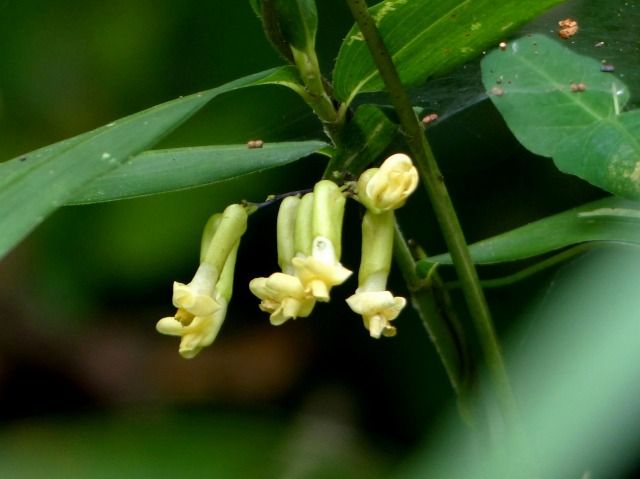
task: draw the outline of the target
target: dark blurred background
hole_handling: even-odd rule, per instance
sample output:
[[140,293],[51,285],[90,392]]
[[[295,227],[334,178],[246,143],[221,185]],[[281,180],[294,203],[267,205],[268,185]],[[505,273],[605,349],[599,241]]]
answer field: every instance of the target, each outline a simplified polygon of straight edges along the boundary
[[[276,271],[275,210],[253,215],[239,253],[234,296],[224,325],[214,345],[189,362],[178,355],[178,340],[155,332],[156,320],[172,314],[172,281],[189,282],[197,266],[201,230],[208,217],[234,201],[260,201],[271,194],[311,187],[323,171],[325,159],[314,156],[294,165],[203,188],[133,200],[60,209],[0,263],[0,474],[4,477],[64,477],[199,477],[204,473],[211,477],[383,477],[427,432],[437,430],[439,417],[453,407],[451,388],[423,326],[409,307],[397,321],[399,333],[395,339],[373,340],[343,301],[357,287],[355,278],[333,292],[333,302],[319,305],[311,317],[273,328],[246,286],[250,279]],[[282,64],[263,38],[259,21],[246,1],[113,0],[108,2],[5,0],[0,6],[0,158],[8,159],[157,104]],[[427,89],[415,94],[438,113],[445,119],[429,131],[469,240],[475,241],[603,195],[594,188],[557,172],[549,160],[532,157],[515,142],[480,88],[477,67],[457,72],[450,83],[470,89],[463,103],[434,102]],[[321,126],[292,92],[274,87],[262,87],[222,96],[159,145],[166,147],[246,142],[256,137],[268,141],[322,138]],[[341,42],[352,23],[342,0],[318,1],[320,20],[318,46],[321,63],[328,77]],[[500,328],[505,331],[550,280],[543,274],[525,284],[488,294]],[[444,249],[431,213],[419,207],[427,197],[419,191],[399,215],[407,233],[435,255]],[[343,264],[355,271],[359,260],[359,212],[350,204],[346,218]],[[395,270],[390,289],[407,295]]]

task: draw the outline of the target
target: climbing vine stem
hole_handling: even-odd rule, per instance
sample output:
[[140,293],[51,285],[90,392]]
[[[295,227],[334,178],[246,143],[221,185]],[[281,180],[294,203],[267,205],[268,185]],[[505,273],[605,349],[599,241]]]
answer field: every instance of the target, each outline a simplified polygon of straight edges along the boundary
[[488,306],[458,220],[446,187],[429,144],[409,101],[394,64],[364,0],[345,0],[359,26],[390,97],[397,114],[408,145],[411,150],[423,184],[431,201],[458,275],[461,287],[483,351],[484,359],[507,429],[515,432],[519,436],[520,426],[516,404],[499,344]]

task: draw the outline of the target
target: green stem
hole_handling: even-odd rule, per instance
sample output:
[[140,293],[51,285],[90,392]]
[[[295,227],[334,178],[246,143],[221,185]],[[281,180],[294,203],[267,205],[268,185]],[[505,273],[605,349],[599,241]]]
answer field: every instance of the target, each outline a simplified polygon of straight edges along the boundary
[[460,325],[448,299],[446,290],[439,288],[437,292],[433,287],[441,282],[438,275],[432,275],[433,280],[420,278],[416,273],[415,262],[408,246],[397,224],[395,228],[393,251],[395,261],[402,273],[412,298],[412,302],[416,309],[437,351],[457,397],[460,415],[469,424],[474,424],[473,416],[469,407],[472,366],[469,357],[467,345]]
[[344,111],[333,105],[331,85],[321,75],[316,52],[312,47],[309,51],[302,51],[298,50],[288,43],[280,28],[277,9],[275,0],[261,0],[261,17],[264,31],[267,38],[271,43],[274,49],[290,63],[298,68],[304,87],[300,85],[283,84],[295,90],[313,110],[323,124],[325,132],[336,146],[339,142],[340,134],[345,118]]
[[431,201],[460,280],[462,290],[483,350],[485,363],[498,399],[501,412],[506,424],[518,430],[520,426],[516,404],[502,356],[501,349],[483,292],[465,240],[449,195],[432,152],[391,59],[364,0],[346,0],[367,44],[390,96],[423,182]]

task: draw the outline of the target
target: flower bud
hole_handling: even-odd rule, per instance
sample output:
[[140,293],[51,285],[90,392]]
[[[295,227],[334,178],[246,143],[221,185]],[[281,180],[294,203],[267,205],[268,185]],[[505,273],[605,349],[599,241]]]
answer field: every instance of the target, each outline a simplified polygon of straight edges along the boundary
[[313,234],[312,223],[314,203],[314,193],[307,193],[302,197],[297,211],[295,227],[295,256],[307,256],[311,255],[313,240]]
[[297,276],[305,288],[305,292],[318,301],[327,302],[330,298],[329,293],[331,288],[344,282],[353,273],[340,264],[342,225],[346,200],[339,186],[330,180],[323,180],[315,184],[313,193],[309,193],[302,198],[297,214],[296,227],[296,255],[291,262]]
[[282,271],[287,274],[293,274],[293,267],[290,260],[296,255],[295,238],[296,221],[298,216],[299,206],[301,202],[300,198],[296,196],[290,196],[285,198],[281,203],[277,219],[277,241],[278,263]]
[[367,170],[360,176],[356,190],[359,201],[368,209],[375,213],[394,210],[404,205],[407,199],[416,188],[419,180],[417,169],[413,165],[411,160],[406,154],[394,154],[385,160],[380,167]]
[[335,183],[329,180],[321,180],[314,186],[313,199],[312,236],[314,240],[318,237],[325,237],[331,242],[335,250],[335,253],[339,261],[341,255],[341,241],[343,221],[346,200],[339,186]]

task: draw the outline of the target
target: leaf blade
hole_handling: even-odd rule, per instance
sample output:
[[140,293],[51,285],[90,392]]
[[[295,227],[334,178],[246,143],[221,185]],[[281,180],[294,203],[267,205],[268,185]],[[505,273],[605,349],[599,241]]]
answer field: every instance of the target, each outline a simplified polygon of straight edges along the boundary
[[340,145],[333,156],[328,166],[328,171],[344,176],[342,172],[347,172],[356,177],[386,149],[397,132],[399,127],[388,118],[379,107],[371,104],[362,104],[356,111],[351,121],[346,125]]
[[640,136],[640,109],[598,121],[574,134],[561,143],[555,151],[553,157],[555,164],[560,170],[577,176],[613,194],[636,201],[640,200],[640,144],[638,140]]
[[[494,50],[481,61],[483,82],[487,91],[492,92],[491,99],[518,140],[528,149],[538,155],[552,157],[556,149],[568,136],[597,121],[614,116],[616,112],[616,100],[620,110],[629,100],[628,89],[620,79],[608,73],[600,72],[600,62],[592,58],[576,54],[558,42],[541,35],[533,35],[511,42],[506,51]],[[576,86],[581,83],[585,85],[586,91],[572,91],[572,85]]]
[[85,184],[119,166],[131,156],[141,152],[187,119],[217,95],[248,86],[266,83],[278,75],[278,69],[273,69],[242,78],[213,89],[161,104],[78,136],[35,151],[26,155],[27,161],[17,158],[0,164],[0,243],[0,257],[4,256],[9,250],[55,210],[69,200],[77,190]]
[[[425,0],[387,0],[371,8],[371,12],[404,84],[409,87],[424,83],[429,77],[442,74],[480,54],[482,50],[496,43],[525,23],[563,0],[526,1],[504,0],[496,9],[496,4],[490,0],[448,0],[440,2]],[[334,91],[339,100],[348,102],[359,92],[383,90],[384,86],[358,28],[354,26],[347,35],[339,53],[334,75]]]
[[95,180],[80,191],[66,204],[86,204],[124,199],[186,189],[199,186],[207,185],[290,163],[328,146],[324,141],[303,141],[282,143],[266,144],[261,148],[248,149],[246,145],[221,145],[146,151],[136,156],[119,168]]
[[[615,241],[640,245],[640,204],[614,197],[610,197],[583,205],[578,207],[534,222],[468,246],[473,260],[477,264],[491,264],[526,259],[580,243],[592,241]],[[453,264],[448,253],[421,260],[419,268],[424,269],[425,265],[436,263]]]

